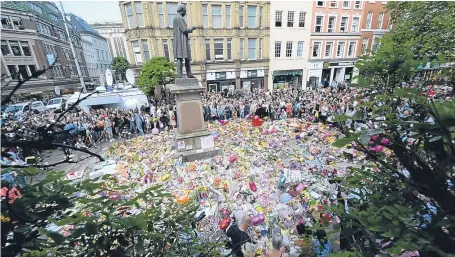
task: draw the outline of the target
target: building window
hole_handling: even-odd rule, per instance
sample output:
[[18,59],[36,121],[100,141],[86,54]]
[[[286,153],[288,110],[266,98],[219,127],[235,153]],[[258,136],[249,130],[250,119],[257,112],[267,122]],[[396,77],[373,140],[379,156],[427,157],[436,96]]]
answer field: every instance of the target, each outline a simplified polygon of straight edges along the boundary
[[319,42],[313,42],[312,53],[312,57],[319,58],[320,47],[321,43]]
[[143,49],[145,62],[148,62],[150,59],[150,55],[149,51],[148,44],[147,40],[141,40],[142,48]]
[[294,12],[288,11],[287,23],[287,27],[293,27],[294,21]]
[[281,43],[280,41],[276,41],[275,44],[275,58],[280,58],[281,56]]
[[62,66],[59,64],[57,64],[53,66],[53,69],[54,77],[59,78],[64,77],[63,71],[62,70]]
[[304,12],[300,12],[299,15],[299,27],[305,27],[305,23],[306,13]]
[[221,28],[222,26],[222,18],[221,5],[212,5],[212,27],[215,28]]
[[210,51],[211,53],[210,44],[210,39],[205,39],[205,45],[206,57],[206,61],[211,61],[211,55]]
[[342,17],[341,19],[340,28],[340,32],[347,32],[347,29],[348,17]]
[[315,32],[322,32],[322,26],[323,20],[323,16],[316,16],[315,28]]
[[328,22],[328,30],[326,31],[331,32],[335,32],[335,19],[337,18],[333,17],[329,17]]
[[135,4],[135,8],[138,21],[138,26],[140,27],[144,27],[144,22],[142,9],[141,2],[136,2]]
[[226,19],[226,28],[230,28],[231,26],[231,7],[230,5],[226,5],[225,7]]
[[215,39],[214,42],[215,60],[224,60],[224,46],[223,48],[224,43],[223,39]]
[[392,28],[392,17],[390,14],[388,24],[388,30],[391,30]]
[[[132,44],[133,51],[135,59],[136,64],[142,64],[142,57],[140,48],[139,43],[140,42],[136,40],[131,42]],[[98,48],[97,50],[98,58],[99,58]],[[101,56],[103,56],[103,54],[101,51]]]
[[232,60],[232,39],[228,38],[230,39],[227,39],[227,54],[228,60]]
[[54,12],[56,13],[60,13],[59,9],[53,4],[51,3],[47,3],[46,6]]
[[24,79],[28,77],[29,76],[26,65],[18,65],[19,71],[19,73],[22,79]]
[[256,14],[257,6],[252,6],[248,5],[247,11],[248,17],[248,28],[256,28]]
[[134,28],[136,27],[136,23],[135,21],[133,9],[131,4],[126,4],[125,6],[127,18],[128,26],[129,29]]
[[259,59],[262,59],[263,57],[262,53],[263,49],[263,39],[259,39]]
[[167,40],[163,40],[163,48],[165,57],[169,62],[170,60],[169,49],[168,42]]
[[303,50],[304,42],[302,41],[298,41],[297,48],[297,57],[302,57],[303,55]]
[[383,21],[384,17],[384,13],[382,12],[380,12],[379,15],[378,19],[378,23],[377,27],[378,29],[382,29]]
[[173,20],[177,13],[177,9],[178,3],[172,2],[167,2],[166,5],[167,13],[168,17],[168,21],[169,27],[173,27]]
[[359,22],[360,18],[358,17],[353,17],[351,29],[351,32],[358,32],[359,24]]
[[24,41],[20,41],[21,49],[22,49],[22,53],[26,56],[31,56],[31,53],[30,48],[28,42]]
[[239,24],[242,29],[244,26],[244,7],[242,4],[239,8]]
[[287,41],[286,44],[286,57],[292,57],[292,50],[293,42],[291,41]]
[[166,27],[165,24],[165,17],[164,15],[163,4],[161,3],[156,4],[158,5],[158,12],[159,24],[160,28],[164,28]]
[[20,49],[19,42],[15,41],[11,41],[9,42],[11,49],[11,50],[14,56],[21,56],[22,54]]
[[330,8],[337,8],[338,2],[336,1],[330,1]]
[[43,13],[42,8],[35,4],[31,2],[29,2],[32,10],[33,10],[39,13],[40,14],[42,14]]
[[32,76],[36,73],[37,69],[36,71],[36,66],[34,65],[29,65],[28,67],[30,71],[30,75]]
[[281,27],[282,25],[282,11],[276,11],[275,16],[275,27]]
[[371,29],[372,20],[373,16],[373,12],[368,12],[367,20],[366,23],[366,27],[367,29]]
[[338,42],[337,51],[337,57],[343,57],[344,49],[345,42]]
[[350,5],[351,1],[343,1],[342,5],[343,9],[350,9]]
[[54,22],[58,22],[58,17],[55,15],[51,13],[49,13],[49,15]]
[[208,6],[205,4],[206,5],[202,5],[203,25],[204,28],[208,28]]
[[325,5],[325,1],[317,1],[316,5],[317,3],[317,7],[324,7]]
[[326,58],[330,58],[331,56],[332,49],[333,45],[333,42],[326,42],[325,49],[324,57]]
[[257,39],[248,39],[248,58],[249,60],[253,60],[256,59],[256,51]]
[[7,66],[10,73],[11,79],[16,80],[20,79],[19,78],[19,74],[18,73],[15,65],[9,65]]
[[240,39],[240,53],[239,57],[240,59],[244,59],[244,39],[242,39],[244,38]]
[[11,29],[13,29],[13,26],[11,21],[9,17],[7,16],[3,16],[2,14],[1,19],[1,24],[2,28]]
[[354,9],[361,9],[362,3],[362,1],[355,1],[354,4]]
[[259,27],[263,27],[262,21],[263,15],[263,8],[261,5],[259,8]]
[[349,57],[353,58],[355,54],[356,44],[356,42],[351,42],[349,43],[348,52],[348,57]]
[[381,4],[387,4],[387,1],[381,1]]
[[11,51],[9,49],[7,41],[3,40],[1,40],[1,52],[3,56],[7,56],[11,55]]
[[25,29],[22,22],[22,19],[18,17],[11,17],[11,20],[13,25],[15,29],[23,30]]

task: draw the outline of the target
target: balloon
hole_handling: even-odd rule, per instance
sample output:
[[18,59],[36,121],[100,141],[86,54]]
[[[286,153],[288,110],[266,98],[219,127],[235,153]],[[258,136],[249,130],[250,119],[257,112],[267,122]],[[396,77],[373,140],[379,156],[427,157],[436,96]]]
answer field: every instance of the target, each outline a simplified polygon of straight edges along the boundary
[[264,221],[261,221],[261,217],[258,215],[254,215],[256,216],[253,216],[251,220],[251,224],[254,226],[256,226],[262,223]]
[[374,150],[378,153],[382,151],[383,150],[383,146],[381,145],[379,145],[375,147]]
[[162,177],[161,175],[161,181],[163,181],[163,182],[167,180],[171,177],[171,174],[167,173],[168,174],[164,174]]
[[304,186],[302,183],[299,183],[296,187],[296,191],[299,192],[303,191],[305,187]]
[[183,195],[181,196],[177,196],[176,201],[178,204],[182,204],[183,205],[188,203],[189,201],[189,197],[187,195]]
[[254,182],[252,181],[250,181],[249,184],[249,188],[254,192],[258,191],[257,190],[257,188]]
[[300,135],[296,135],[295,137],[297,140],[301,138]]
[[233,163],[237,160],[237,156],[233,155],[231,155],[229,159],[230,164],[231,163]]
[[153,128],[152,130],[152,134],[155,135],[159,134],[159,129],[157,128]]
[[390,143],[390,140],[386,138],[382,139],[381,142],[382,144],[386,144],[386,145]]
[[227,230],[227,228],[231,222],[231,218],[229,217],[227,217],[220,221],[219,226],[220,229],[224,231],[226,228]]
[[290,194],[286,193],[283,193],[280,197],[280,201],[281,203],[285,203],[289,202],[292,198]]

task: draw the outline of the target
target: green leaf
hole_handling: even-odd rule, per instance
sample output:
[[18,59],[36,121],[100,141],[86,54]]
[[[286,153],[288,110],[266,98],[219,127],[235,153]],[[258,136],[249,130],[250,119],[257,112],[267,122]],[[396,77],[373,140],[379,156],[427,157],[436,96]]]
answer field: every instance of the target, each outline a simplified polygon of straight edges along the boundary
[[39,229],[40,232],[50,238],[57,244],[62,244],[65,240],[64,236],[59,233],[50,231],[43,229]]
[[332,143],[333,146],[338,147],[343,147],[355,140],[355,138],[349,137],[344,137],[346,138],[342,138],[335,140],[336,141]]
[[395,207],[388,205],[384,206],[385,209],[391,213],[395,215],[399,214],[398,213],[398,211]]
[[89,236],[96,234],[97,230],[97,226],[98,227],[96,224],[92,223],[88,222],[90,223],[85,224],[85,233],[88,237]]

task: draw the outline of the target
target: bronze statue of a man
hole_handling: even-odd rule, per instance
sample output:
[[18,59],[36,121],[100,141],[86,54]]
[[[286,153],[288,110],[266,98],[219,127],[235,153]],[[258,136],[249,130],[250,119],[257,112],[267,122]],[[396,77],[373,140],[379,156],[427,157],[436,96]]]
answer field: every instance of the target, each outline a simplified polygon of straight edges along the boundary
[[177,67],[178,77],[181,78],[182,76],[182,63],[185,58],[185,63],[186,73],[188,78],[194,78],[191,72],[190,61],[190,50],[188,46],[188,34],[194,32],[192,31],[198,28],[194,26],[192,28],[188,29],[186,22],[183,17],[186,15],[186,5],[179,4],[177,8],[177,14],[173,21],[173,38],[174,36],[173,45],[174,55],[177,60]]

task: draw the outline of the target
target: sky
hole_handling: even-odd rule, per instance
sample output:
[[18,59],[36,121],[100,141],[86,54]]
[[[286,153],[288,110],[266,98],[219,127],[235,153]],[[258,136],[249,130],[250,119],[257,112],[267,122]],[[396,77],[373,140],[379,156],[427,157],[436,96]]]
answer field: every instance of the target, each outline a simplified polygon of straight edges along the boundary
[[[73,13],[87,21],[87,23],[104,22],[113,22],[111,21],[121,22],[121,15],[118,1],[79,1],[63,0],[63,5],[66,13]],[[59,6],[60,8],[60,4],[58,1],[53,1]]]

